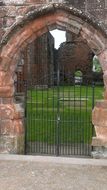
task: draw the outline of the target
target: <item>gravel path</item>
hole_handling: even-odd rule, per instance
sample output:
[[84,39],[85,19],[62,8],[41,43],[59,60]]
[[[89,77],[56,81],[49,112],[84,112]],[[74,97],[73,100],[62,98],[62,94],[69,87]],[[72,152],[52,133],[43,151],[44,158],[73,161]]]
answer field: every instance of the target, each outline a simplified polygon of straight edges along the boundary
[[10,156],[6,155],[2,156],[1,154],[0,159],[0,190],[107,190],[107,160],[97,160],[85,159],[55,158],[44,157],[22,156]]

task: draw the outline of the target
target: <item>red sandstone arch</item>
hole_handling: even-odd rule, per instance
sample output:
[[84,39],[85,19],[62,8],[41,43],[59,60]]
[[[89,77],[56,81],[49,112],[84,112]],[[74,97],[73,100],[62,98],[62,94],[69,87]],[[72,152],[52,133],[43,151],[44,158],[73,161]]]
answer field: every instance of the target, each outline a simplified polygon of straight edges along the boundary
[[7,152],[22,153],[24,146],[24,134],[22,118],[23,118],[23,114],[21,108],[15,104],[14,99],[14,75],[19,53],[20,53],[27,44],[32,42],[35,39],[40,36],[44,33],[51,29],[57,28],[69,31],[74,33],[77,35],[81,35],[87,42],[92,51],[98,56],[104,73],[105,91],[105,100],[98,103],[93,112],[93,122],[95,126],[96,130],[97,138],[94,138],[93,145],[97,146],[103,146],[107,145],[107,103],[106,99],[107,97],[106,93],[107,89],[107,35],[104,27],[99,24],[96,20],[89,17],[85,15],[80,11],[66,5],[56,4],[52,4],[47,6],[36,9],[29,13],[18,23],[14,24],[8,33],[4,37],[0,46],[0,99],[1,103],[0,105],[1,127],[1,148],[0,152]]

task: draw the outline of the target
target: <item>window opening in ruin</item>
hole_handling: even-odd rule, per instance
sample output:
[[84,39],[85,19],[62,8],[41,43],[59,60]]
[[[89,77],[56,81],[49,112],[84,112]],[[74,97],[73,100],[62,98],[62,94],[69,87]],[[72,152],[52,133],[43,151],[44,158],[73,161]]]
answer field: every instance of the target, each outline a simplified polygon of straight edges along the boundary
[[97,56],[95,55],[93,58],[93,69],[92,67],[93,71],[93,72],[98,73],[102,73],[102,70],[101,65],[99,61]]
[[61,43],[65,42],[66,40],[66,32],[61,30],[56,29],[51,31],[50,32],[54,38],[55,40],[55,48],[58,49]]

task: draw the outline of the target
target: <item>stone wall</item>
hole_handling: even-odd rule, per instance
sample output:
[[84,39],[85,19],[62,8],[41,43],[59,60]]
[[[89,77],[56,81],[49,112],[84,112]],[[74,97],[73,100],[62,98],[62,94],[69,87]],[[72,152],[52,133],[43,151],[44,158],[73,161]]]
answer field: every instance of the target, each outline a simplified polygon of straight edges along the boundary
[[94,16],[98,18],[98,20],[107,24],[107,0],[70,0],[65,0],[67,1],[61,0],[39,0],[41,1],[37,0],[0,0],[0,39],[1,41],[2,37],[9,28],[10,27],[16,22],[22,18],[26,13],[33,10],[38,6],[40,6],[44,4],[51,3],[57,3],[55,2],[62,3],[69,3],[75,7],[82,10],[83,11],[87,13],[87,12]]
[[65,42],[62,44],[61,45],[58,52],[58,59],[61,65],[61,69],[62,67],[66,73],[71,73],[69,74],[74,75],[76,71],[80,70],[83,74],[83,75],[92,76],[92,64],[93,54],[92,52],[84,40],[80,38],[77,38],[73,41]]

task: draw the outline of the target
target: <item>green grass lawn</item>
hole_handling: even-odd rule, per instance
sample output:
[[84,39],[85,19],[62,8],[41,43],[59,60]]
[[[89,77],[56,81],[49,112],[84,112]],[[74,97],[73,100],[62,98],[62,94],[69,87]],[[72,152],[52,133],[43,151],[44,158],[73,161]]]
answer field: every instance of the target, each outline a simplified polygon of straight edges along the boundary
[[[91,118],[93,102],[93,90],[91,86],[85,87],[87,86],[82,86],[76,85],[75,87],[73,86],[62,86],[58,88],[55,87],[46,89],[29,89],[27,96],[27,117],[26,121],[27,127],[27,141],[34,141],[51,144],[55,144],[57,143],[61,144],[80,143],[84,143],[88,144],[91,142],[92,134],[92,127]],[[102,99],[103,93],[102,95],[103,90],[103,86],[96,86],[94,92],[94,100]]]

